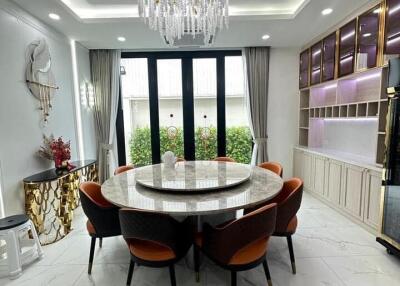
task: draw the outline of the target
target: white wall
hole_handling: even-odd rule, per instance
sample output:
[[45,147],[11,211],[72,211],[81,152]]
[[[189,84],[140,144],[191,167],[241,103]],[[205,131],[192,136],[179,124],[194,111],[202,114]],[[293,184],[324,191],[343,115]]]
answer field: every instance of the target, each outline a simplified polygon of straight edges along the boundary
[[[77,159],[77,142],[75,124],[75,118],[74,95],[70,44],[67,38],[44,25],[8,1],[2,1],[0,5],[0,84],[1,88],[0,117],[0,160],[2,164],[3,182],[3,193],[6,215],[24,212],[24,195],[22,179],[27,176],[52,167],[52,163],[37,157],[36,153],[42,142],[42,134],[52,134],[71,140],[72,160]],[[44,37],[49,45],[52,58],[52,67],[57,83],[60,88],[52,102],[53,108],[50,113],[49,122],[46,128],[40,128],[41,113],[38,109],[38,102],[30,93],[26,87],[24,80],[25,66],[25,56],[27,47],[31,42]],[[81,60],[85,57],[80,47],[79,52]],[[82,74],[86,74],[88,67],[86,66]],[[87,60],[82,64],[87,65]]]
[[288,178],[292,176],[293,146],[297,145],[298,139],[298,110],[299,106],[298,85],[298,58],[299,50],[290,48],[272,48],[270,56],[269,96],[268,109],[268,131],[269,141],[268,149],[270,161],[275,161],[280,162],[283,166],[284,172],[284,177]]
[[[82,133],[83,141],[84,159],[96,159],[97,156],[96,151],[96,141],[93,110],[83,106],[81,106]],[[80,92],[82,92],[82,88],[85,84],[85,82],[91,82],[90,63],[89,54],[89,50],[84,47],[78,43],[76,43],[76,55],[77,61],[78,79],[78,83],[80,87]]]

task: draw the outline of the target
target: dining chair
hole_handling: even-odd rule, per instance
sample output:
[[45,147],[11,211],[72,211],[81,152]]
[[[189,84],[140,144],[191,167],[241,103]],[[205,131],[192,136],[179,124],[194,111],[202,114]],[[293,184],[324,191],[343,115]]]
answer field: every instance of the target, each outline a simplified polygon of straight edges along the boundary
[[273,172],[281,177],[283,176],[283,168],[280,163],[274,162],[265,162],[260,164],[257,166],[268,170],[269,170]]
[[102,247],[102,242],[103,238],[117,236],[121,235],[120,222],[119,224],[118,212],[119,208],[106,200],[101,193],[101,186],[94,182],[85,182],[80,184],[79,190],[80,194],[80,198],[83,210],[88,219],[86,226],[89,234],[91,237],[91,243],[88,270],[88,274],[91,274],[94,256],[95,247],[97,238],[99,238],[99,246]]
[[260,264],[263,264],[264,269],[268,284],[270,286],[272,285],[271,277],[266,256],[269,239],[275,228],[277,209],[277,204],[270,204],[256,210],[238,219],[226,223],[216,227],[213,227],[206,223],[203,226],[203,232],[196,235],[194,254],[196,277],[198,279],[200,266],[199,257],[199,251],[201,251],[219,266],[231,272],[231,286],[237,286],[237,272],[248,270],[254,268]]
[[124,165],[126,166],[121,166],[115,169],[117,170],[114,171],[114,175],[118,175],[120,174],[128,171],[134,169],[134,166],[132,165]]
[[[293,274],[296,274],[296,268],[295,259],[292,240],[292,236],[296,231],[298,224],[297,213],[300,208],[302,199],[303,189],[303,181],[298,178],[292,178],[292,179],[285,181],[283,187],[281,191],[277,196],[263,204],[264,205],[274,203],[278,204],[278,208],[276,226],[273,236],[286,237],[288,245],[292,269]],[[244,210],[244,214],[248,214],[255,210],[260,206]]]
[[236,162],[235,160],[229,157],[217,157],[213,160],[215,161],[224,162]]
[[176,281],[174,264],[185,256],[193,242],[193,232],[190,222],[190,217],[182,222],[178,222],[169,215],[134,209],[126,209],[124,208],[119,211],[119,217],[122,234],[128,246],[131,257],[127,281],[127,285],[131,284],[135,264],[156,268],[169,267],[171,286],[176,286]]

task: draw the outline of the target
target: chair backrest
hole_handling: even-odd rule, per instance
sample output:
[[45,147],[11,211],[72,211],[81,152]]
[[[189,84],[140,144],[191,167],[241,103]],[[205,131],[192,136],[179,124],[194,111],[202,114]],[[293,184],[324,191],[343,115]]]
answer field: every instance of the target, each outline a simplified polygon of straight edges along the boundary
[[284,233],[286,230],[288,225],[291,220],[297,213],[300,208],[302,199],[303,189],[303,181],[298,178],[292,178],[292,179],[285,181],[283,187],[281,191],[272,201],[278,204],[278,209],[276,227],[275,233]]
[[121,166],[115,169],[117,170],[114,171],[114,175],[117,175],[128,171],[134,169],[134,166],[132,165],[127,165],[125,166]]
[[281,177],[282,177],[283,173],[283,168],[280,163],[274,162],[265,162],[258,165],[258,166],[265,169],[269,170],[273,172]]
[[253,242],[255,242],[260,239],[267,238],[274,232],[276,220],[277,208],[277,204],[271,204],[262,207],[222,227],[213,227],[208,224],[204,224],[203,229],[203,249],[210,257],[222,264],[228,264],[230,260],[239,250]]
[[214,161],[225,162],[236,162],[235,160],[229,157],[218,157],[214,159]]
[[182,251],[192,243],[192,232],[186,224],[187,229],[180,223],[168,215],[141,210],[124,208],[119,210],[119,217],[121,228],[121,232],[125,240],[136,239],[144,241],[149,241],[158,243],[171,249],[178,257]]
[[114,205],[109,202],[102,196],[101,191],[101,186],[94,182],[85,182],[80,184],[79,190],[82,207],[85,214],[95,229],[97,234],[100,236],[106,236],[112,234],[120,234],[120,229],[118,215],[118,207]]

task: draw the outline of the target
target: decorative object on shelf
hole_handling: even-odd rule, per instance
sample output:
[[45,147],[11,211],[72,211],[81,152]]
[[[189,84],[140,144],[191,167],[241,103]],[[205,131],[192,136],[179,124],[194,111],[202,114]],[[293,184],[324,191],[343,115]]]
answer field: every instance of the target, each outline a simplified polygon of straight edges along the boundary
[[43,134],[43,143],[44,145],[40,147],[38,154],[42,157],[49,160],[54,160],[55,168],[59,170],[63,170],[65,169],[70,170],[76,167],[72,165],[68,162],[71,158],[70,141],[66,142],[63,141],[62,137],[55,139],[53,135],[47,137]]
[[165,152],[161,159],[162,159],[162,161],[167,167],[172,168],[174,167],[176,162],[177,162],[177,158],[173,152],[172,151],[168,151],[166,152]]
[[49,116],[50,109],[52,108],[51,101],[55,93],[55,91],[59,89],[56,85],[54,76],[51,70],[52,63],[49,48],[44,38],[31,43],[28,47],[27,55],[26,82],[28,87],[31,92],[40,102],[40,109],[42,112],[44,123],[47,123],[47,119]]
[[92,84],[90,82],[86,81],[81,85],[81,102],[82,106],[87,107],[85,108],[91,109],[93,108],[95,103],[94,92],[94,88]]
[[139,14],[149,26],[151,30],[159,31],[161,35],[170,45],[174,44],[175,40],[179,40],[186,34],[191,34],[194,38],[199,34],[204,34],[204,44],[207,45],[212,37],[215,36],[218,30],[222,30],[225,25],[228,29],[229,19],[229,0],[143,0],[139,0],[138,9],[139,7]]
[[71,225],[73,217],[73,211],[80,204],[79,193],[79,184],[83,181],[98,181],[98,174],[95,160],[80,161],[73,162],[74,168],[70,170],[64,170],[60,172],[56,169],[48,170],[31,176],[24,179],[25,201],[25,211],[34,224],[39,235],[39,239],[42,245],[50,244],[59,240],[66,236],[72,229]]

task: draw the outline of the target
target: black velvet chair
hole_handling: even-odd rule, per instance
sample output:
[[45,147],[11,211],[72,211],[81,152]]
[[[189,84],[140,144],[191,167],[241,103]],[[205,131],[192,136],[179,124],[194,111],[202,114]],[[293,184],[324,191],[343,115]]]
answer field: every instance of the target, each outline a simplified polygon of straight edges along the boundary
[[127,285],[131,284],[135,263],[141,265],[154,268],[169,267],[171,285],[176,286],[175,270],[174,264],[185,256],[193,242],[193,232],[189,217],[181,223],[177,221],[168,215],[133,209],[120,209],[119,216],[122,234],[128,246],[131,256],[130,264],[127,281]]
[[85,182],[80,185],[79,191],[82,207],[84,212],[88,218],[87,227],[88,232],[91,237],[91,243],[88,270],[88,274],[91,274],[92,267],[96,242],[96,239],[99,238],[100,247],[102,247],[102,239],[106,237],[121,236],[121,232],[118,213],[119,208],[106,200],[101,193],[101,186],[94,182]]
[[218,265],[225,269],[231,271],[231,286],[237,286],[237,278],[236,273],[254,268],[260,264],[263,264],[264,269],[268,284],[272,285],[271,277],[266,257],[269,239],[275,228],[277,209],[277,204],[271,204],[258,209],[236,220],[231,221],[217,227],[213,227],[206,223],[203,226],[203,232],[197,235],[195,242],[195,247],[194,251],[195,257],[195,271],[199,274],[199,251],[201,251]]

